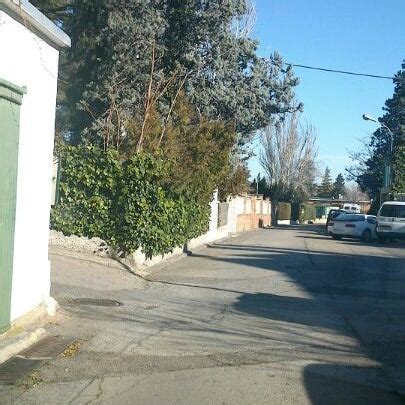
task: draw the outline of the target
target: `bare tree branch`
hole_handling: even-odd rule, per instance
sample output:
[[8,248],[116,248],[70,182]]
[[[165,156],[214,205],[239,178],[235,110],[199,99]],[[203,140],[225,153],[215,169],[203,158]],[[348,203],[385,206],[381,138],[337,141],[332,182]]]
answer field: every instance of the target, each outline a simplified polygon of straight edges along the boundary
[[146,96],[145,103],[145,112],[140,135],[137,146],[136,151],[138,154],[142,149],[145,129],[147,120],[148,120],[152,103],[152,91],[153,77],[155,64],[156,43],[154,39],[152,46],[151,64],[150,77]]
[[298,122],[298,115],[294,113],[287,116],[285,120],[269,127],[263,132],[261,141],[262,147],[260,158],[260,162],[264,170],[272,193],[275,200],[288,194],[298,193],[302,195],[308,195],[312,186],[316,172],[316,161],[317,151],[315,146],[316,136],[314,128],[309,125],[303,127],[299,127]]
[[237,38],[242,38],[249,37],[253,30],[256,24],[257,16],[256,10],[256,6],[253,0],[246,0],[246,11],[244,15],[233,21],[233,29],[235,34]]
[[165,118],[163,125],[162,131],[156,148],[158,150],[163,139],[170,117],[180,92],[181,91],[188,76],[189,72],[184,76],[184,77],[181,82],[171,103],[168,113]]

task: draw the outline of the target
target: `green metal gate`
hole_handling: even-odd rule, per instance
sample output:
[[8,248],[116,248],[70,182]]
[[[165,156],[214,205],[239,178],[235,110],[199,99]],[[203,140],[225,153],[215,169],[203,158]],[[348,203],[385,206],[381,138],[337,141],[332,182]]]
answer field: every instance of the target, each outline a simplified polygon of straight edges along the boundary
[[13,270],[14,235],[15,225],[17,182],[19,136],[20,106],[25,89],[21,88],[1,79],[0,80],[0,333],[6,330],[10,324],[11,294]]

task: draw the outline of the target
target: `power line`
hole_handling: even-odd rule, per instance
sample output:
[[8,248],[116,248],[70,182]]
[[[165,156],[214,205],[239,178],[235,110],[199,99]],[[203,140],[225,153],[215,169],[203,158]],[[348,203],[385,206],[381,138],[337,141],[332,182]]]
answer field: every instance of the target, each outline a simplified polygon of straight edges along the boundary
[[344,74],[367,77],[383,79],[394,80],[394,77],[390,77],[386,76],[362,73],[345,71],[339,70],[316,67],[298,64],[294,64],[285,62],[284,64],[290,66],[303,68],[313,70],[336,73]]

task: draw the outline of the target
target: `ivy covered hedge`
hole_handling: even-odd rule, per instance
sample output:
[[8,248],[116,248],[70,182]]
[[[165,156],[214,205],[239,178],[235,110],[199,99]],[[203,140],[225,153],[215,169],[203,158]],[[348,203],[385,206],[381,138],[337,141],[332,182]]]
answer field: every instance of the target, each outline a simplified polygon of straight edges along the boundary
[[291,218],[291,204],[286,202],[280,202],[278,203],[277,212],[277,219],[280,220],[290,220]]
[[122,159],[115,150],[104,151],[95,146],[66,146],[60,149],[61,168],[59,201],[51,214],[51,227],[67,235],[74,234],[80,236],[99,237],[107,241],[115,250],[130,253],[139,248],[148,256],[171,252],[175,247],[183,245],[187,240],[200,235],[208,229],[209,213],[209,201],[200,201],[184,192],[177,192],[167,183],[170,176],[171,164],[159,157],[149,154],[137,154],[127,159]]
[[305,221],[309,221],[310,220],[315,221],[316,219],[316,207],[315,205],[307,204],[301,204],[300,207],[300,215],[299,219],[301,223]]
[[316,206],[311,204],[305,204],[293,203],[292,206],[292,218],[294,221],[299,220],[300,223],[311,220],[314,221],[316,220]]

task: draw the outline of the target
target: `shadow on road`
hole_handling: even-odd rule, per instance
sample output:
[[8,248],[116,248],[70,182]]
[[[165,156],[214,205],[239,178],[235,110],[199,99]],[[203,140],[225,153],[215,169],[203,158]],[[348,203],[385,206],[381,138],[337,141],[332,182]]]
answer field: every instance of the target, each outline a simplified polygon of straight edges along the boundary
[[[103,298],[118,299],[125,305],[113,309],[79,306],[69,303],[70,296],[56,297],[68,313],[74,315],[84,330],[89,324],[89,335],[96,328],[103,331],[111,326],[104,337],[106,347],[123,345],[113,363],[130,372],[137,363],[127,358],[145,348],[147,354],[157,353],[156,364],[161,364],[162,358],[190,357],[190,362],[200,362],[203,367],[269,363],[304,364],[302,377],[309,397],[314,404],[331,404],[400,403],[390,384],[391,377],[386,370],[405,376],[405,265],[403,258],[385,254],[381,249],[362,245],[357,249],[328,240],[324,241],[338,248],[329,252],[320,241],[308,250],[300,237],[322,238],[317,232],[320,227],[307,226],[290,233],[294,243],[268,243],[269,239],[263,238],[263,244],[251,242],[261,240],[261,235],[271,235],[272,230],[257,231],[258,238],[235,239],[214,245],[183,260],[170,271],[157,273],[147,291],[136,291],[124,285],[118,290],[103,288],[98,292],[88,283],[81,282],[67,290],[76,296],[87,297],[102,294]],[[110,369],[108,357],[98,356],[97,362]],[[52,287],[66,293],[66,289],[54,282]],[[194,269],[203,269],[194,278],[189,276]],[[283,238],[291,238],[287,232]],[[193,355],[201,352],[201,358]],[[166,357],[162,353],[167,350]]]
[[271,230],[284,231],[289,231],[293,230],[293,231],[298,233],[313,234],[319,234],[321,235],[325,234],[325,224],[302,224],[300,225],[293,224],[289,225],[277,225],[272,227]]
[[[387,389],[384,383],[384,374],[382,369],[378,367],[359,367],[325,364],[313,364],[308,366],[304,370],[304,381],[310,400],[314,404],[342,405],[340,404],[351,405],[390,404],[401,404],[403,400],[400,395]],[[371,380],[376,381],[381,380],[382,383],[373,385],[366,383]]]
[[[373,246],[363,246],[364,250],[360,250],[349,253],[275,247],[268,247],[261,245],[222,244],[211,248],[219,252],[214,256],[198,256],[206,259],[285,274],[309,294],[309,298],[295,297],[294,294],[280,295],[261,293],[240,295],[233,307],[235,311],[257,317],[308,327],[315,330],[330,330],[356,339],[369,358],[381,364],[381,368],[369,367],[354,368],[333,364],[319,364],[307,366],[304,373],[305,385],[313,403],[320,404],[399,403],[405,403],[405,397],[392,393],[388,388],[392,375],[397,375],[399,382],[403,376],[401,390],[405,389],[405,300],[405,262],[403,257],[384,255],[380,248],[372,252]],[[386,370],[391,370],[379,387],[367,385],[368,375],[383,376]],[[296,237],[319,239],[310,235],[296,235]],[[348,240],[347,245],[357,243]]]

